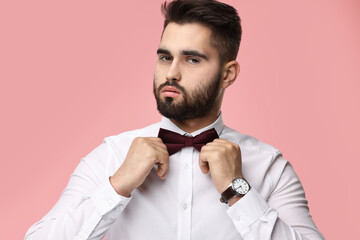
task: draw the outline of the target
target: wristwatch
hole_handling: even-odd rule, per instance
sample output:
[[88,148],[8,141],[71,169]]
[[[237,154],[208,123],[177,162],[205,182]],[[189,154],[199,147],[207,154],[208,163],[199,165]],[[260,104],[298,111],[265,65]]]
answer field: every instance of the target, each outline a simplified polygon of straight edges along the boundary
[[221,195],[220,201],[227,204],[229,199],[236,196],[244,196],[251,188],[248,182],[243,178],[234,178],[232,182],[230,183],[228,187]]

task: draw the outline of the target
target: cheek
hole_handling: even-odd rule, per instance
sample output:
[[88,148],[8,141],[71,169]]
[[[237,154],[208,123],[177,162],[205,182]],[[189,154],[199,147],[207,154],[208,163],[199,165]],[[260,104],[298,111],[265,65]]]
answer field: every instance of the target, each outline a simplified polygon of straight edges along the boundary
[[161,83],[159,81],[156,72],[154,75],[153,87],[154,85],[155,89],[157,89]]
[[164,82],[166,81],[166,72],[163,67],[156,66],[155,69],[154,78],[156,83],[159,85]]
[[168,65],[160,63],[156,63],[155,68],[155,72],[159,75],[165,75],[167,72],[169,67],[168,66]]
[[182,75],[182,80],[181,84],[185,87],[191,91],[198,88],[203,86],[209,84],[211,78],[209,72],[203,71],[199,71],[197,72],[189,72]]

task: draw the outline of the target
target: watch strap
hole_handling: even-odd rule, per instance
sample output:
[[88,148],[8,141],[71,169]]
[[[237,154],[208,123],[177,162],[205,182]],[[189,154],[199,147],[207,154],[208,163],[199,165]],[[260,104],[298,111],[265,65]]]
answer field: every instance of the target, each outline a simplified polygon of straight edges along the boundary
[[220,201],[223,203],[224,203],[228,204],[228,200],[237,195],[233,189],[232,186],[232,184],[229,185],[229,186],[221,195]]

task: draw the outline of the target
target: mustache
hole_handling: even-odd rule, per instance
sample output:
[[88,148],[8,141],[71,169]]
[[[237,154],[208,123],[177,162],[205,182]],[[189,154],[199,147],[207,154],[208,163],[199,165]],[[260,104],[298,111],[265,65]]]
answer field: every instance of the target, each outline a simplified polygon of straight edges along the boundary
[[166,81],[166,82],[162,84],[158,87],[158,91],[160,92],[162,88],[166,87],[164,86],[169,86],[176,87],[182,94],[186,95],[186,90],[175,81]]

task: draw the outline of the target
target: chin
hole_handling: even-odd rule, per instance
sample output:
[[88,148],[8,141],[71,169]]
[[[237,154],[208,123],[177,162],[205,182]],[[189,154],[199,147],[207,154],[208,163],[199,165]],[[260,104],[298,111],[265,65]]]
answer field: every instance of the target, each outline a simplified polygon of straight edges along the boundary
[[183,100],[181,100],[180,97],[174,97],[176,98],[172,97],[162,97],[162,99],[160,99],[164,102],[169,103],[179,103]]

